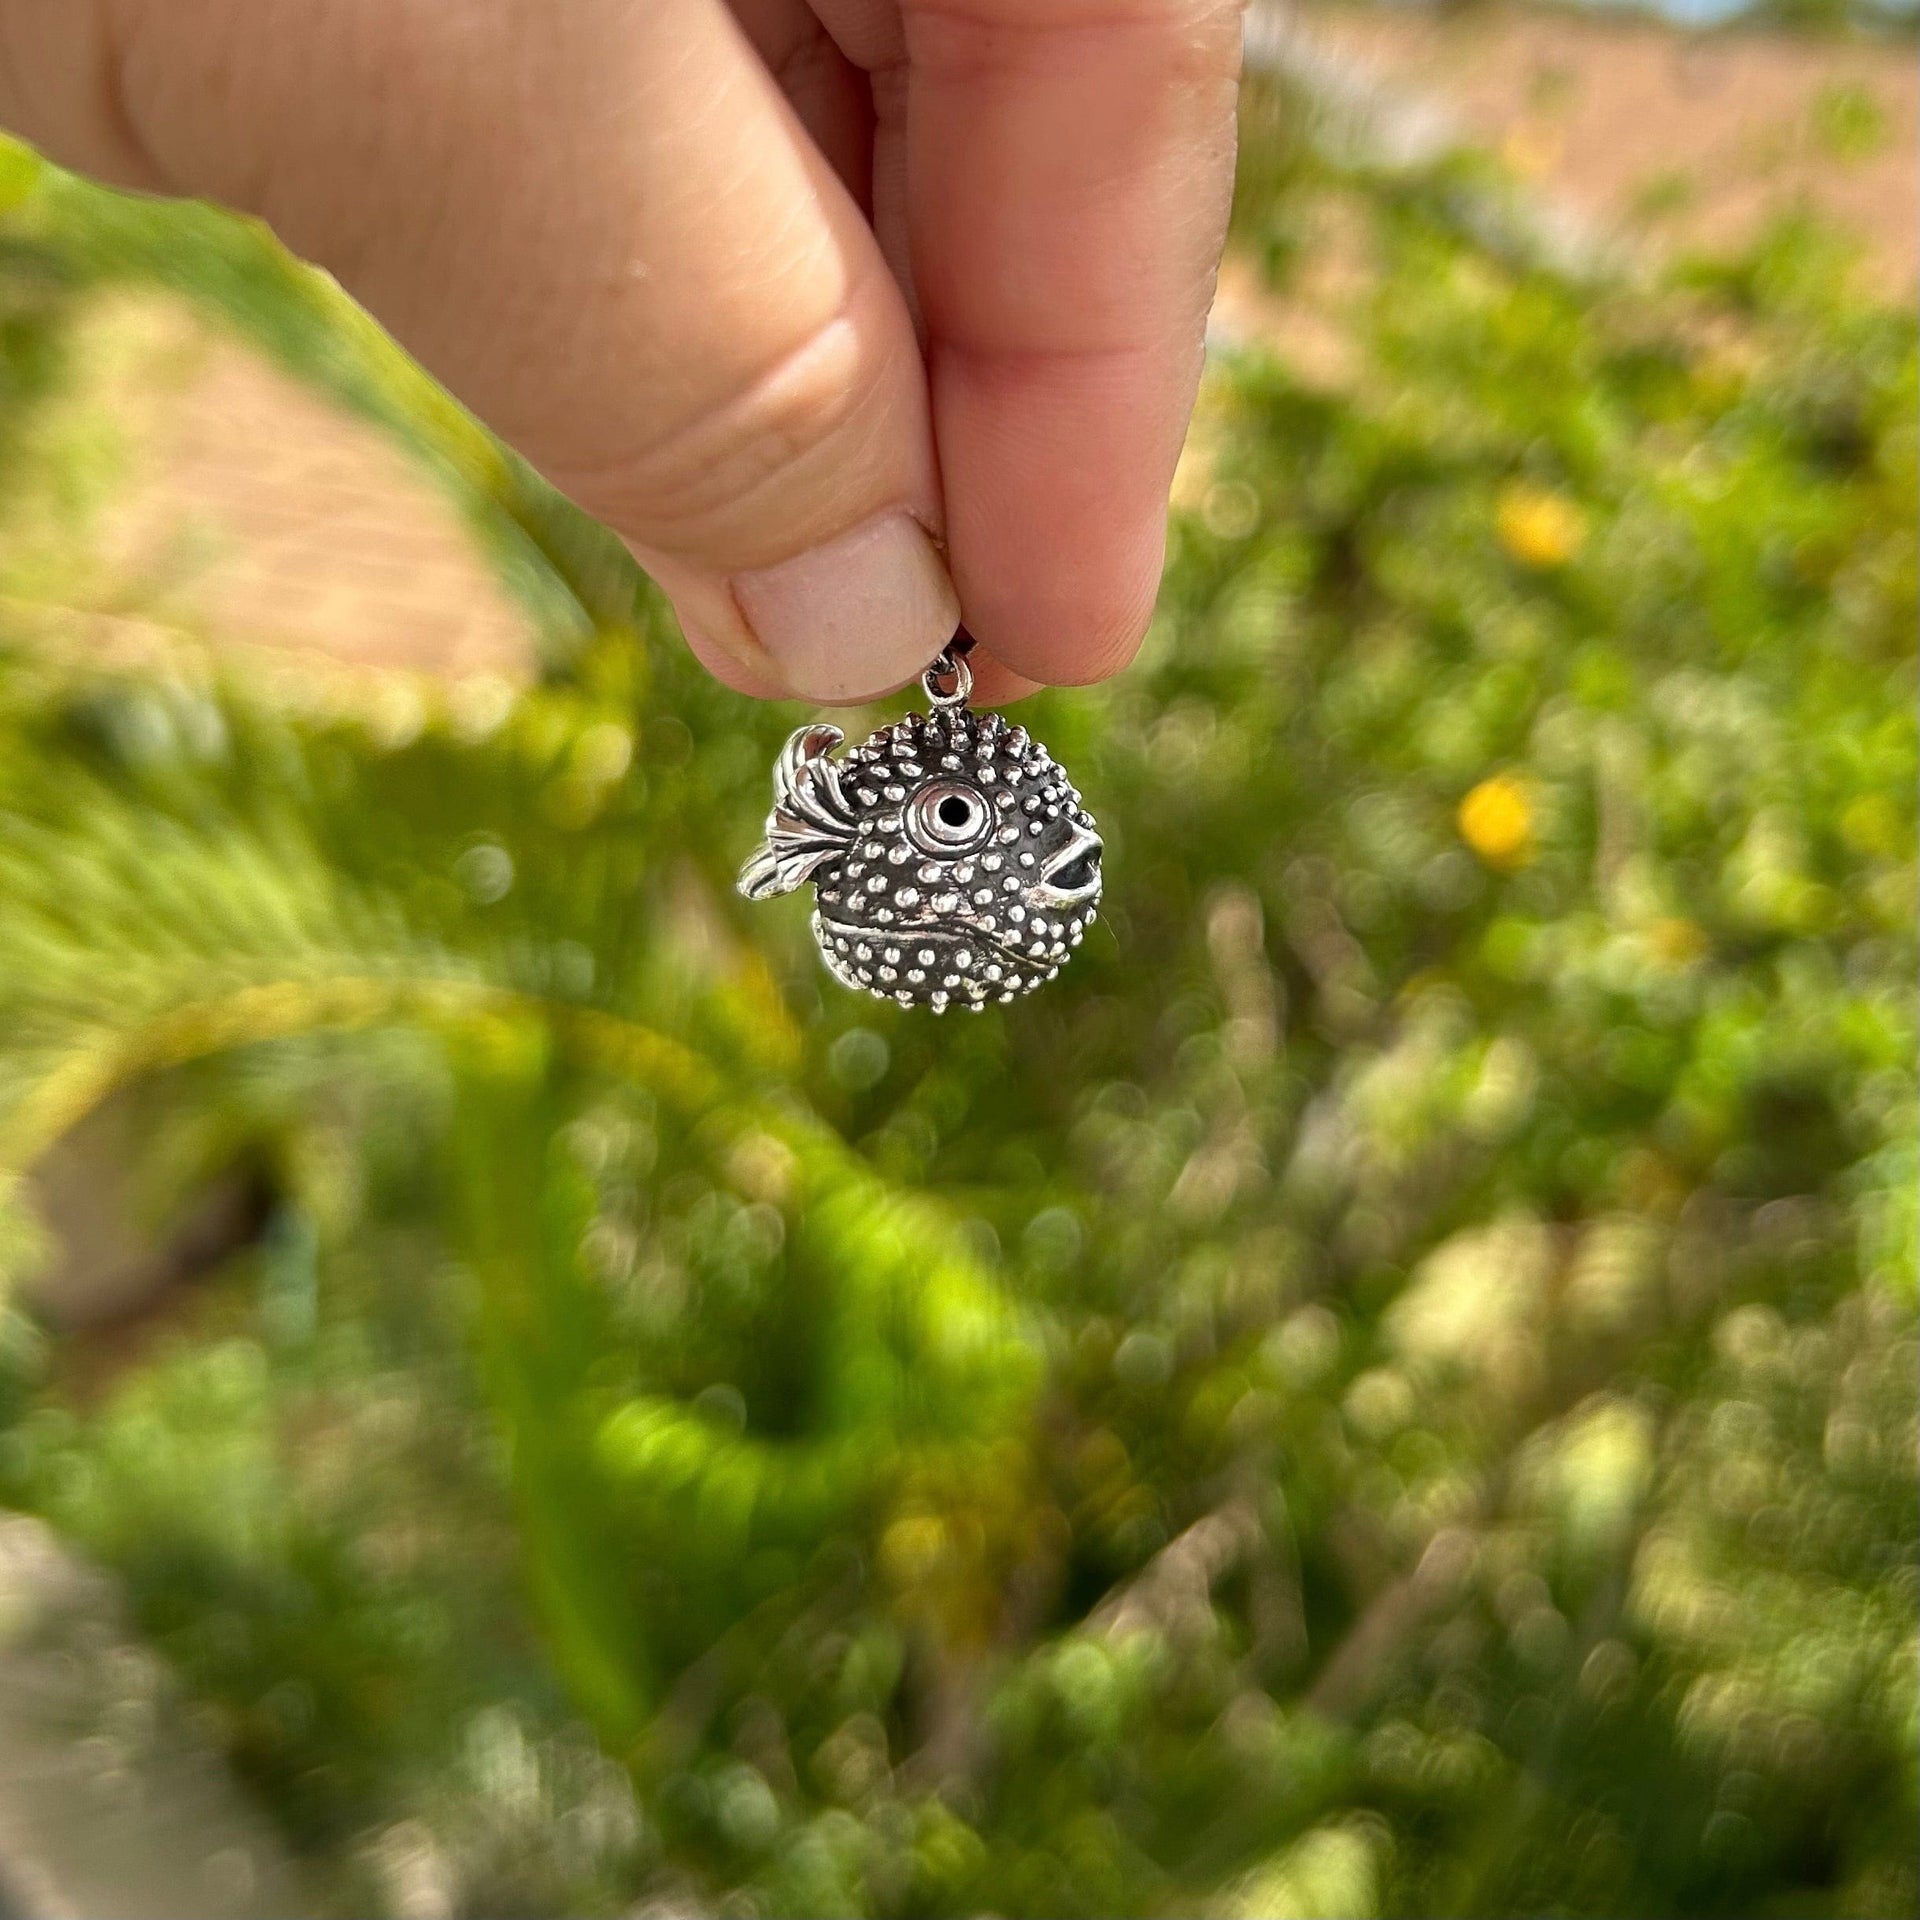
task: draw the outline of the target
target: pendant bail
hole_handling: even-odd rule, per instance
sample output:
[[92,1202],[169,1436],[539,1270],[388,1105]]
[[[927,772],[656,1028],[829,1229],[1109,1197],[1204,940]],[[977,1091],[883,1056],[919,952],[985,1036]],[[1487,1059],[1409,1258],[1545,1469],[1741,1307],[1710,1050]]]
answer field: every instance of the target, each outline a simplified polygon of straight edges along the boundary
[[936,710],[951,710],[966,706],[970,698],[972,686],[971,671],[964,658],[955,656],[950,648],[944,650],[922,676],[922,685],[931,706]]
[[972,675],[966,660],[974,645],[973,637],[962,627],[921,677],[923,688],[932,707],[939,711],[965,707],[971,695]]

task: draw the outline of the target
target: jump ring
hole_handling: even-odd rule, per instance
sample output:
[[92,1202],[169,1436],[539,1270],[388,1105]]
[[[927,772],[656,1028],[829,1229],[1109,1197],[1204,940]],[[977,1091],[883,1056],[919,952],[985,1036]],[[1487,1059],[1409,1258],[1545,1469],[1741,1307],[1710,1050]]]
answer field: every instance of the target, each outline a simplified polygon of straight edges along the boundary
[[[942,710],[963,707],[969,700],[972,688],[972,673],[963,654],[950,646],[943,650],[922,676],[923,688],[932,706]],[[942,683],[951,680],[951,690],[943,691]]]

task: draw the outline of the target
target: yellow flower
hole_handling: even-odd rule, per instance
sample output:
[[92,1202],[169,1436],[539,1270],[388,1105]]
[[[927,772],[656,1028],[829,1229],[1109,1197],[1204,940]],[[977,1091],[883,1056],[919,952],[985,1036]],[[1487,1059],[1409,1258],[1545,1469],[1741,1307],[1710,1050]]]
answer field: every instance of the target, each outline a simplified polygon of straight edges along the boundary
[[1490,866],[1506,871],[1526,865],[1535,855],[1533,808],[1525,785],[1513,777],[1498,774],[1479,783],[1461,802],[1456,817],[1461,835],[1480,858]]
[[880,1541],[879,1558],[886,1573],[900,1586],[913,1586],[930,1577],[948,1556],[952,1544],[947,1527],[936,1514],[908,1514],[895,1519],[887,1526]]
[[1647,935],[1647,945],[1654,958],[1665,966],[1678,969],[1690,966],[1705,957],[1711,947],[1708,937],[1698,924],[1686,917],[1664,917],[1654,922]]
[[1586,521],[1581,509],[1564,495],[1517,481],[1502,490],[1496,510],[1496,531],[1502,547],[1517,562],[1536,569],[1550,569],[1563,565],[1577,556],[1586,539]]

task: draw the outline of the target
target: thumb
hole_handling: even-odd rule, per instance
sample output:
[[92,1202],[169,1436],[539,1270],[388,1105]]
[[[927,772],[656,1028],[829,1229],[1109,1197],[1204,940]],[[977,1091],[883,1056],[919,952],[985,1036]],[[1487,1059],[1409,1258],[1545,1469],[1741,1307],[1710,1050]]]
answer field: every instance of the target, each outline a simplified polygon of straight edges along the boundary
[[78,0],[69,7],[0,0],[0,119],[65,163],[146,190],[208,195],[260,215],[297,251],[324,263],[421,361],[563,490],[621,534],[674,600],[695,650],[723,679],[754,692],[853,701],[909,680],[941,649],[959,617],[939,545],[941,506],[922,361],[906,307],[861,213],[793,115],[721,0],[499,0],[457,8],[398,0]]

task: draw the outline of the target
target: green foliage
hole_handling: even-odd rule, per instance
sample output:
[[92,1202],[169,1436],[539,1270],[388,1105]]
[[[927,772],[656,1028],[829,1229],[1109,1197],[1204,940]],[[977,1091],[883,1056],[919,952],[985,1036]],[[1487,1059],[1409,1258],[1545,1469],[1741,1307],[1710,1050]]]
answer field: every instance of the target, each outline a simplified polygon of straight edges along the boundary
[[[747,909],[729,893],[790,715],[711,687],[619,565],[340,305],[245,229],[50,185],[15,218],[73,285],[163,273],[419,448],[574,651],[506,713],[429,717],[413,735],[275,716],[232,688],[77,676],[14,653],[0,673],[0,1165],[23,1171],[77,1119],[137,1080],[166,1090],[168,1165],[247,1151],[274,1172],[274,1224],[166,1342],[99,1398],[18,1314],[0,1350],[0,1498],[35,1508],[113,1567],[285,1830],[331,1871],[342,1911],[396,1910],[425,1879],[448,1909],[869,1914],[1905,1913],[1915,1902],[1914,327],[1857,304],[1808,234],[1646,287],[1578,284],[1534,262],[1465,168],[1378,180],[1254,139],[1237,224],[1287,288],[1330,219],[1363,236],[1350,380],[1315,388],[1263,351],[1223,354],[1208,381],[1153,638],[1133,674],[1033,708],[1110,833],[1107,922],[1055,989],[973,1020],[879,1011],[822,983],[799,907]],[[0,1250],[34,1258],[19,1187]]]

